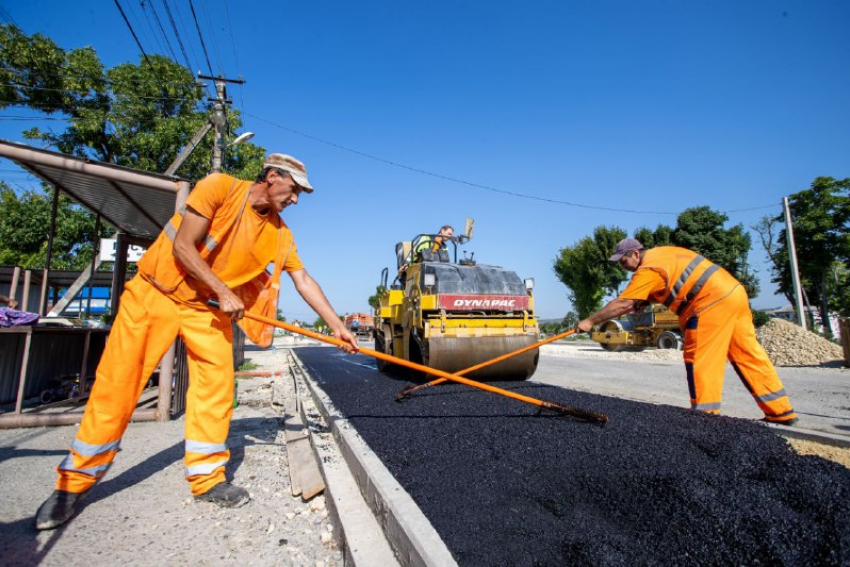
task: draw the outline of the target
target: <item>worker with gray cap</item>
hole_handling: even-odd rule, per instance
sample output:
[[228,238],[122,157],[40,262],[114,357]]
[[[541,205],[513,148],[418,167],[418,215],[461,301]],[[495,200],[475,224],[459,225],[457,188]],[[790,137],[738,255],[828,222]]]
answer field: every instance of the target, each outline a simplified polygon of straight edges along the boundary
[[[121,439],[146,382],[178,335],[186,345],[190,383],[186,396],[185,431],[185,475],[195,499],[229,507],[240,506],[249,500],[248,492],[224,479],[230,454],[226,444],[233,407],[234,377],[231,321],[237,321],[252,341],[268,347],[273,336],[271,326],[253,325],[254,321],[242,317],[246,311],[275,319],[280,273],[286,270],[300,295],[346,344],[344,350],[352,353],[359,348],[356,339],[344,326],[317,282],[310,277],[299,258],[292,234],[280,215],[287,207],[297,204],[302,194],[314,192],[303,163],[289,155],[270,154],[253,184],[217,172],[199,181],[187,199],[185,209],[175,214],[138,264],[138,274],[127,285],[96,374],[96,380],[81,423],[67,457],[59,464],[55,490],[36,513],[35,528],[52,529],[68,521],[78,511],[81,498],[103,477],[119,449]],[[218,309],[210,309],[211,300],[218,304]],[[266,271],[274,263],[273,276]]]
[[580,321],[575,329],[580,332],[588,332],[593,327],[641,308],[649,302],[662,304],[678,315],[680,328],[684,335],[684,359],[692,409],[715,414],[720,412],[725,367],[727,358],[764,414],[767,422],[788,425],[795,423],[797,418],[780,378],[762,346],[757,341],[747,294],[743,286],[728,272],[697,253],[680,247],[664,246],[645,250],[640,242],[633,238],[625,238],[618,243],[610,259],[634,274],[626,289],[599,311]]

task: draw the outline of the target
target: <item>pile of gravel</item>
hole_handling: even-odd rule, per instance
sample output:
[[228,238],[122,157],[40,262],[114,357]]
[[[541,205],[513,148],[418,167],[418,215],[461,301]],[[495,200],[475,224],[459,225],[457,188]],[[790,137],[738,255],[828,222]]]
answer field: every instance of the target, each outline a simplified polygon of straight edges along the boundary
[[768,323],[757,329],[757,337],[775,366],[817,366],[833,363],[841,363],[844,359],[843,350],[840,346],[812,332],[804,330],[796,324],[780,319],[773,318]]

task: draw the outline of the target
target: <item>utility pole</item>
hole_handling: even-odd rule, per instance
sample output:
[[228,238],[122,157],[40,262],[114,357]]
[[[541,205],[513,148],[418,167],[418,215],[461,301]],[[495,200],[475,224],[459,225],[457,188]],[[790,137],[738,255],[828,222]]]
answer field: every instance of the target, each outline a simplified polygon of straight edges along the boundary
[[202,75],[199,73],[197,78],[215,81],[216,93],[216,98],[207,99],[213,104],[213,116],[211,120],[214,130],[214,144],[213,149],[212,172],[221,172],[223,150],[225,146],[224,141],[224,134],[226,126],[225,104],[232,104],[232,100],[227,98],[226,83],[240,84],[244,84],[244,81],[240,79],[227,79],[221,76],[215,77]]
[[787,197],[783,197],[783,207],[786,229],[786,243],[789,255],[792,281],[794,291],[796,308],[799,323],[804,331],[807,329],[807,323],[806,314],[803,307],[802,294],[796,252],[793,229],[790,211],[789,201]]

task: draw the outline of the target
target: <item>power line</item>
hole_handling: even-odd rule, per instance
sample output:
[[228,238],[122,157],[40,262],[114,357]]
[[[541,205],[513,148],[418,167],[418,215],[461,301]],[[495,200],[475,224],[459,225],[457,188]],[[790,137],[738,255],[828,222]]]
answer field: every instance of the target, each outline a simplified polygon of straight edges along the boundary
[[194,21],[196,26],[197,31],[206,60],[208,67],[210,75],[214,75],[211,65],[208,52],[206,48],[198,21],[194,6],[193,0],[189,0],[189,3]]
[[[228,28],[231,41],[231,44],[238,72],[241,79],[241,66],[238,58],[233,31],[232,20],[229,13],[228,0],[224,0],[225,11],[228,22]],[[243,113],[245,112],[245,107],[243,94],[244,88],[240,83],[239,88],[240,100]]]
[[281,129],[295,134],[375,161],[436,178],[493,192],[527,199],[588,209],[601,210],[613,212],[621,212],[647,214],[677,215],[677,212],[661,211],[651,211],[613,208],[590,205],[530,195],[463,180],[406,165],[343,146],[275,123],[255,115],[248,114],[256,119]]
[[[180,97],[154,96],[147,96],[123,94],[119,98],[156,100],[171,101],[200,102],[190,98]],[[45,87],[39,87],[24,85],[13,83],[0,83],[0,86],[10,86],[30,90],[52,91],[67,94],[76,94],[76,91],[72,91],[68,90]],[[13,102],[9,100],[0,99],[0,102]],[[49,109],[53,107],[45,107]]]
[[223,67],[217,44],[215,29],[212,25],[207,9],[207,3],[202,1],[201,7],[208,29],[212,31],[212,43],[214,55],[217,61],[219,75],[224,75],[224,67]]
[[0,121],[30,121],[34,120],[43,121],[67,121],[67,118],[49,117],[34,117],[18,116],[0,115]]
[[[197,82],[175,81],[162,81],[156,80],[152,81],[148,80],[128,78],[122,78],[119,80],[113,80],[103,77],[97,77],[92,75],[63,73],[56,73],[48,74],[46,73],[42,76],[53,78],[90,79],[102,82],[105,86],[115,85],[132,84],[149,85],[153,84],[158,85],[167,84],[165,85],[188,86],[193,87],[198,86]],[[8,71],[22,77],[27,74],[16,68],[0,66],[0,70]]]
[[180,35],[170,9],[166,0],[162,0],[168,17],[170,21],[171,25],[184,59],[187,68],[191,70],[190,63]]
[[[200,70],[200,67],[197,63],[198,58],[193,46],[193,42],[186,40],[191,54],[192,64],[191,68],[194,74]],[[180,2],[175,2],[175,8],[177,12],[180,23],[180,26],[187,38],[191,37],[184,20],[180,7]]]
[[[376,161],[389,165],[447,181],[520,198],[593,210],[639,214],[678,215],[680,212],[626,209],[598,206],[536,196],[498,188],[468,181],[444,175],[406,165],[366,153],[289,128],[252,114],[245,114],[285,131]],[[775,204],[742,209],[729,210],[720,212],[729,213],[774,208]]]
[[[134,30],[118,0],[114,0],[115,4],[122,16],[127,26],[138,46],[145,60],[153,73],[158,76],[158,73],[151,63]],[[165,94],[166,90],[164,85],[162,85],[163,94]],[[158,77],[161,81],[163,77]]]
[[[177,60],[176,55],[165,32],[164,28],[156,10],[153,0],[151,2],[147,3],[156,22],[166,46],[168,52],[171,56],[173,60]],[[141,5],[143,10],[144,10],[146,3],[143,1]]]
[[17,23],[7,11],[0,5],[0,18],[20,29],[20,27]]

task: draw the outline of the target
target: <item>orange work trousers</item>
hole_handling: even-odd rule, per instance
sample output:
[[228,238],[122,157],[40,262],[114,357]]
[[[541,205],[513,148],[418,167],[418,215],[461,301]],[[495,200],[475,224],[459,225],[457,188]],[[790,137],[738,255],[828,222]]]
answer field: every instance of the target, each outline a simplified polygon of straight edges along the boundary
[[711,307],[693,316],[685,324],[684,358],[692,409],[716,414],[720,413],[726,359],[730,361],[741,380],[769,421],[776,422],[786,421],[797,417],[775,368],[757,339],[746,292],[742,286],[738,286],[730,295]]
[[120,308],[96,373],[96,379],[78,432],[67,457],[58,467],[57,489],[78,493],[86,491],[105,474],[118,450],[121,439],[144,387],[163,355],[179,334],[186,344],[190,382],[187,394],[185,420],[185,457],[186,475],[194,495],[203,494],[225,479],[225,466],[230,457],[226,444],[232,412],[234,381],[231,319],[221,312],[194,308],[171,300],[143,278],[137,276],[127,284],[121,299]]

